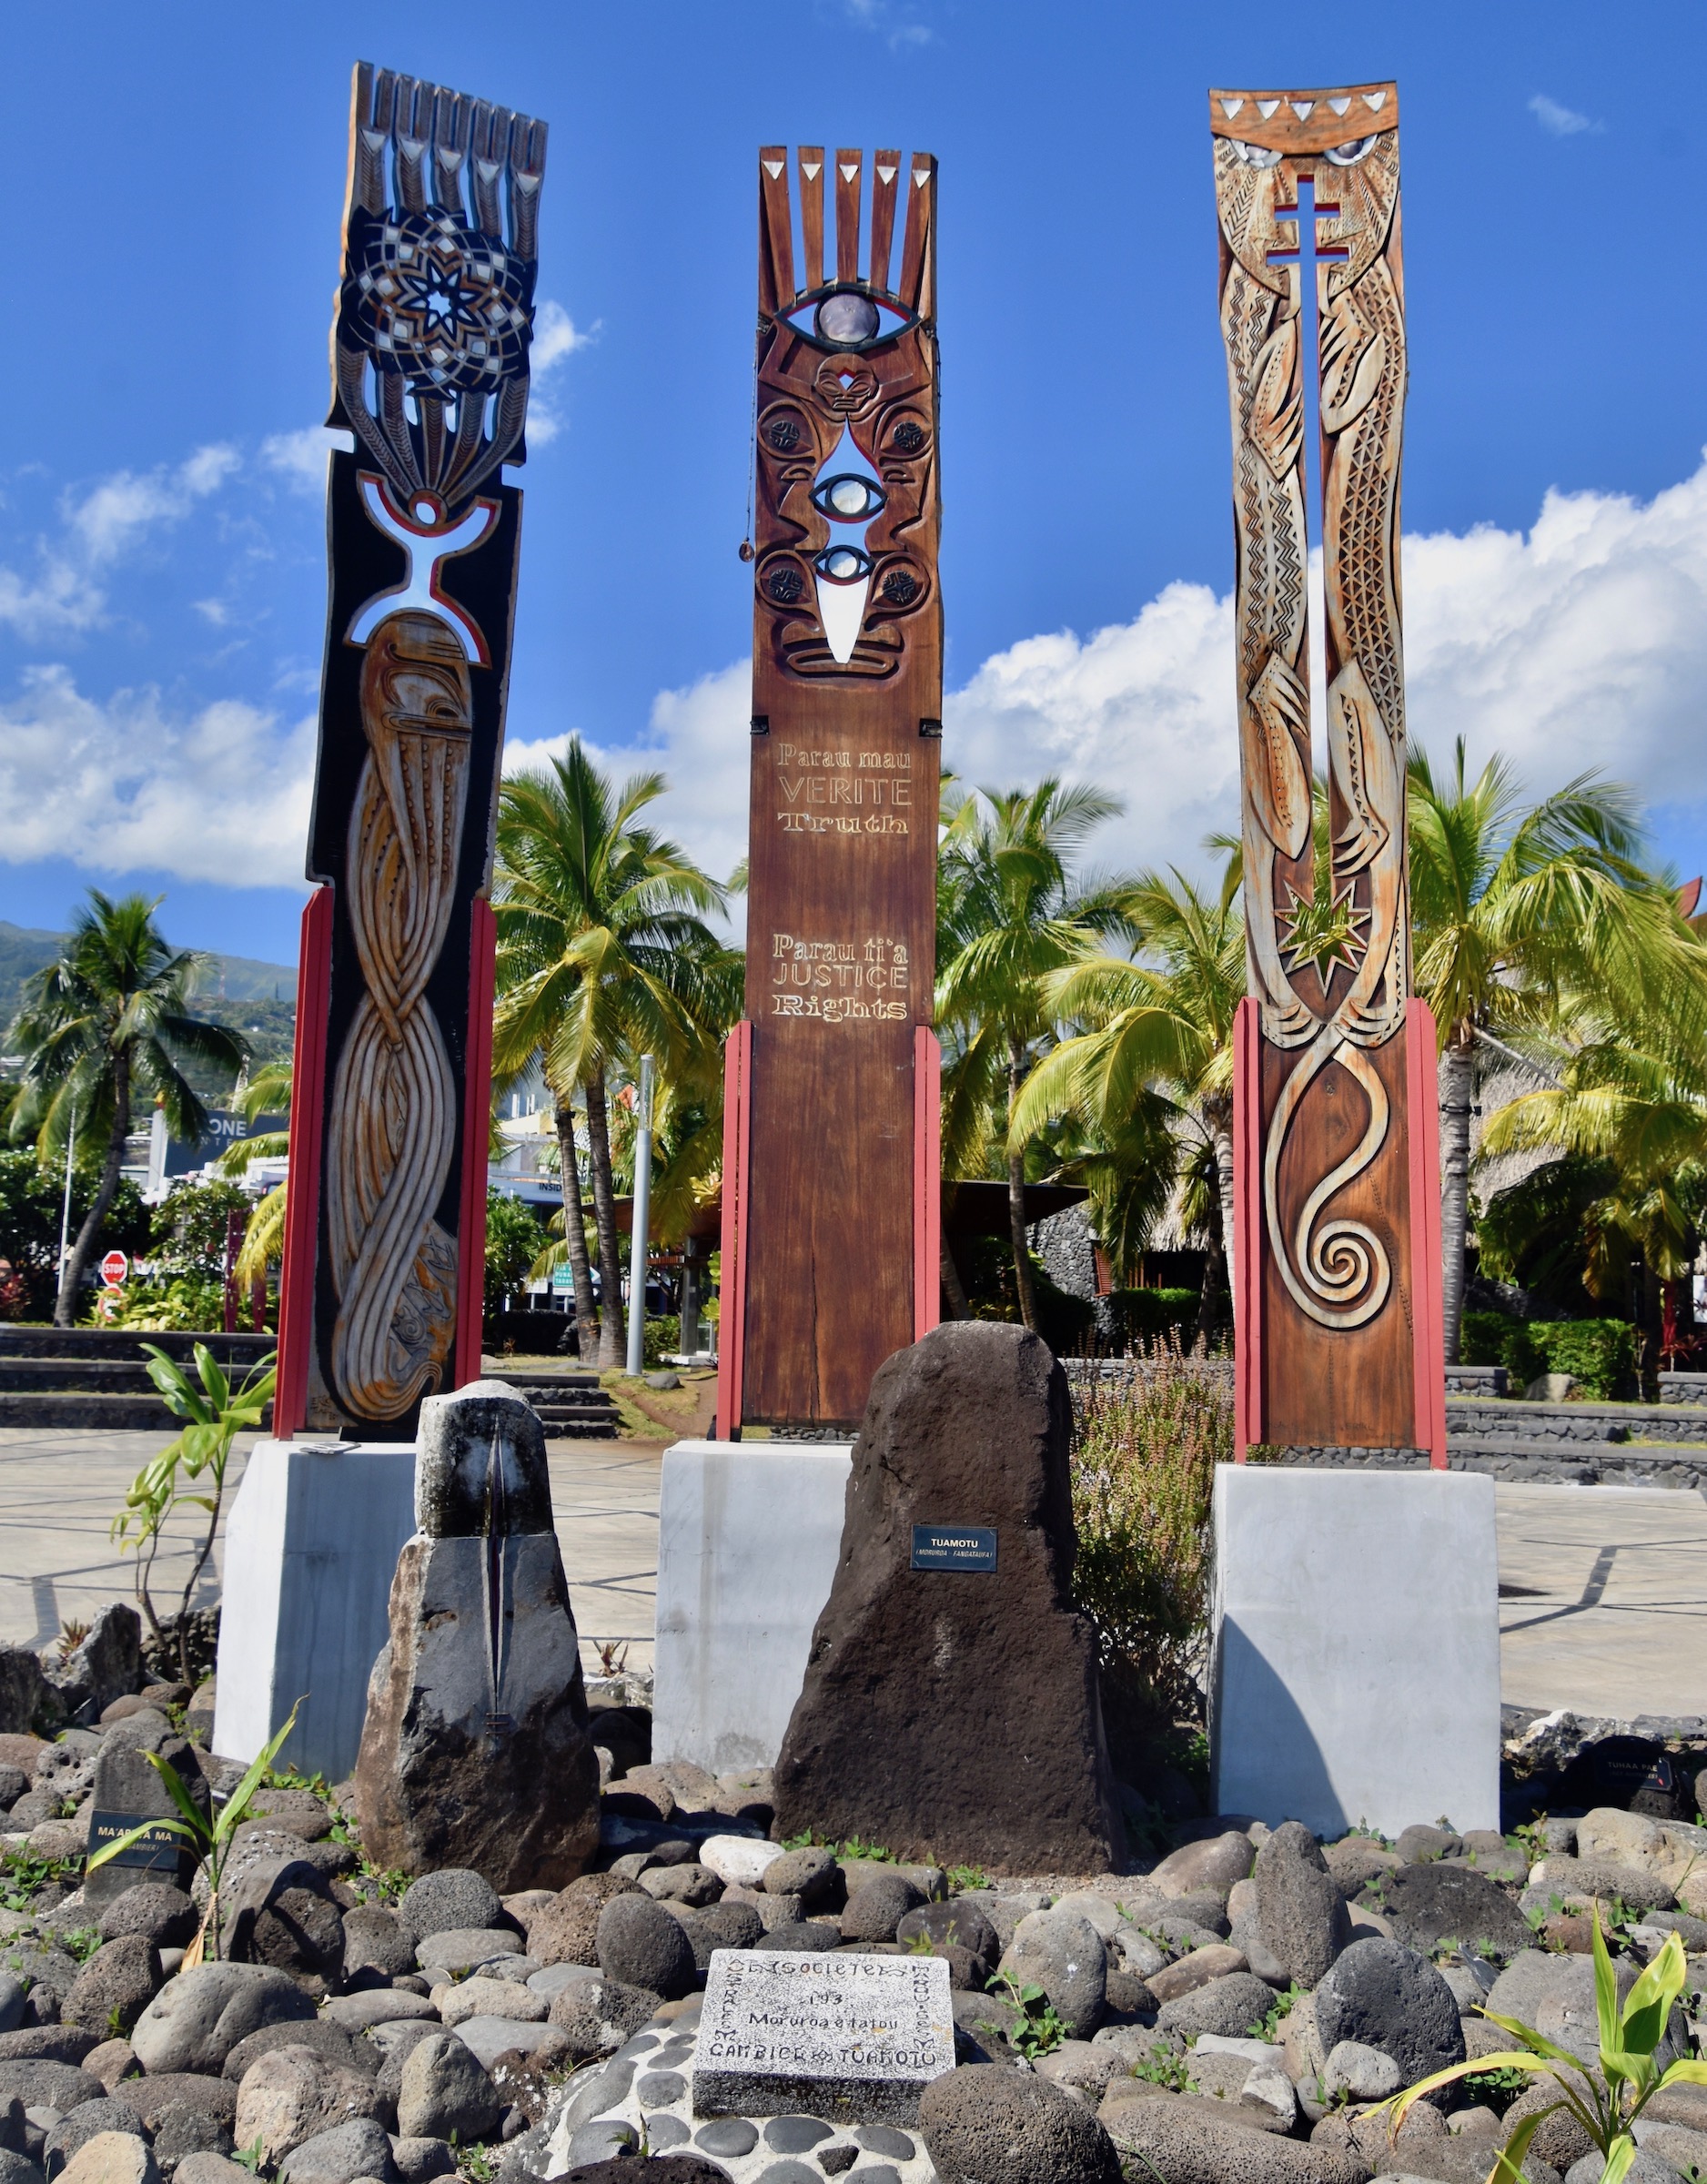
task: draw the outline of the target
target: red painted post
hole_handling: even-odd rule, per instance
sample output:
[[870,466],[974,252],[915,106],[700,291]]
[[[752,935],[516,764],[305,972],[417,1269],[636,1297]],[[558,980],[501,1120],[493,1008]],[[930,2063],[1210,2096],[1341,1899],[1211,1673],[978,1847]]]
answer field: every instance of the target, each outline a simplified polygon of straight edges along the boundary
[[1234,1237],[1236,1376],[1235,1461],[1244,1463],[1249,1445],[1261,1443],[1264,1438],[1263,1359],[1264,1327],[1260,1227],[1262,1219],[1260,1040],[1257,1001],[1247,996],[1237,1006],[1234,1032],[1234,1097],[1235,1232]]
[[273,1431],[277,1439],[288,1440],[305,1422],[313,1322],[320,1173],[324,1133],[325,1075],[334,894],[329,886],[318,886],[310,896],[302,917],[289,1132],[289,1186],[287,1198],[286,1235],[279,1289],[278,1363]]
[[719,1361],[715,1438],[724,1441],[738,1439],[742,1413],[746,1284],[747,1183],[750,1151],[750,1089],[753,1026],[744,1020],[733,1027],[725,1045],[725,1067],[719,1332]]
[[940,1116],[941,1055],[939,1044],[932,1028],[919,1025],[914,1033],[914,1315],[915,1341],[939,1325],[941,1314],[941,1188]]
[[458,1317],[451,1385],[460,1387],[481,1377],[488,1160],[495,970],[496,923],[490,902],[478,895],[471,904],[469,1019],[462,1142],[463,1153],[459,1238]]
[[1417,1445],[1430,1451],[1431,1469],[1449,1469],[1444,1380],[1443,1278],[1436,1022],[1426,1002],[1412,996],[1407,1003],[1406,1022],[1412,1305]]

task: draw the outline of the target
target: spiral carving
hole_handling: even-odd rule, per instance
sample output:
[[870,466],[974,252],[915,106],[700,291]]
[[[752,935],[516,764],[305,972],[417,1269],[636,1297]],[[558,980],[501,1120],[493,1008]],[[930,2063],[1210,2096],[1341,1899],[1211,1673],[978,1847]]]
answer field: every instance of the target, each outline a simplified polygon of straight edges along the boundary
[[[1285,1081],[1270,1125],[1264,1155],[1264,1200],[1271,1248],[1289,1295],[1306,1315],[1326,1329],[1348,1330],[1366,1324],[1379,1312],[1391,1289],[1391,1265],[1383,1241],[1364,1223],[1344,1217],[1316,1226],[1331,1198],[1371,1166],[1387,1137],[1391,1110],[1385,1087],[1367,1055],[1331,1026],[1326,1027]],[[1301,1207],[1291,1238],[1285,1236],[1279,1212],[1278,1167],[1292,1119],[1310,1084],[1328,1064],[1337,1064],[1361,1087],[1369,1105],[1369,1122],[1357,1148],[1316,1184]]]
[[424,991],[443,949],[451,913],[466,800],[472,710],[468,665],[455,633],[437,618],[410,611],[387,619],[369,641],[361,673],[360,718],[369,746],[351,816],[347,863],[348,913],[366,987],[338,1062],[328,1123],[328,1218],[333,1282],[338,1303],[330,1360],[339,1400],[357,1417],[394,1421],[440,1381],[455,1335],[456,1249],[433,1217],[448,1180],[459,1133],[455,1071]]

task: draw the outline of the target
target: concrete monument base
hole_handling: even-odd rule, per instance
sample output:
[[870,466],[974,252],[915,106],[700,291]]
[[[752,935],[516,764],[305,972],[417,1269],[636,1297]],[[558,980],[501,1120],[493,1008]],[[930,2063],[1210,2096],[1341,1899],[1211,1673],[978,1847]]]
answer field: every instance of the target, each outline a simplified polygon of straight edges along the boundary
[[283,1762],[337,1783],[351,1774],[359,1747],[371,1668],[388,1636],[388,1599],[399,1553],[414,1531],[415,1444],[265,1441],[256,1444],[227,1519],[213,1748],[221,1756],[250,1761],[283,1724],[298,1697],[304,1702]]
[[1392,1837],[1410,1823],[1448,1821],[1460,1831],[1500,1826],[1500,1667],[1494,1483],[1489,1477],[1449,1472],[1359,1472],[1224,1465],[1217,1472],[1213,1508],[1217,1544],[1210,1718],[1214,1811],[1249,1814],[1273,1825],[1294,1818],[1326,1837],[1363,1823]]
[[683,1441],[666,1451],[662,1462],[655,1633],[653,1751],[657,1759],[688,1758],[715,1774],[773,1764],[803,1681],[813,1629],[830,1594],[841,1545],[851,1443]]

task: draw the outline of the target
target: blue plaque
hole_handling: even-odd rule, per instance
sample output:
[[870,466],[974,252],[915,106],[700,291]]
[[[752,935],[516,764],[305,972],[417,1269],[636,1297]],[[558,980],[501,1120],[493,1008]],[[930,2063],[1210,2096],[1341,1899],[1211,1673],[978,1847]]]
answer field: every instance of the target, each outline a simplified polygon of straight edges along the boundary
[[915,1570],[959,1572],[995,1572],[997,1566],[997,1531],[994,1528],[945,1524],[914,1524],[912,1534],[911,1567]]

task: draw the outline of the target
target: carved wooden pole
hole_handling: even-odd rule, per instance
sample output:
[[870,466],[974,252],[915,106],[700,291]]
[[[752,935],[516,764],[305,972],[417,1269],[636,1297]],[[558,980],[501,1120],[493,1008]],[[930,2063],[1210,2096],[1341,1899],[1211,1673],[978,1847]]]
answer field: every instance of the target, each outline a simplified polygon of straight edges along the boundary
[[354,434],[355,451],[332,454],[328,491],[330,600],[308,876],[321,884],[304,912],[277,1414],[281,1437],[305,1427],[364,1440],[412,1438],[422,1396],[479,1376],[493,955],[489,885],[518,554],[521,496],[500,468],[522,460],[545,124],[364,63],[356,69],[343,275],[333,336],[333,424]]
[[[1210,93],[1220,251],[1220,308],[1232,406],[1244,875],[1250,997],[1241,1007],[1236,1057],[1238,1443],[1422,1447],[1445,1464],[1437,1127],[1433,1020],[1409,991],[1405,723],[1399,580],[1399,461],[1407,367],[1399,220],[1397,86],[1389,83],[1316,91]],[[1307,629],[1308,386],[1318,387],[1328,753],[1325,826],[1314,823]]]
[[[937,1322],[939,1289],[938,1066],[932,1016],[942,674],[934,286],[934,159],[879,150],[869,166],[870,236],[861,238],[865,156],[801,147],[794,162],[804,275],[796,278],[788,152],[780,146],[761,152],[753,682],[746,1018],[730,1039],[725,1133],[719,1437],[737,1435],[743,1421],[830,1431],[857,1422],[876,1366]],[[825,180],[833,178],[833,263],[826,266]]]

